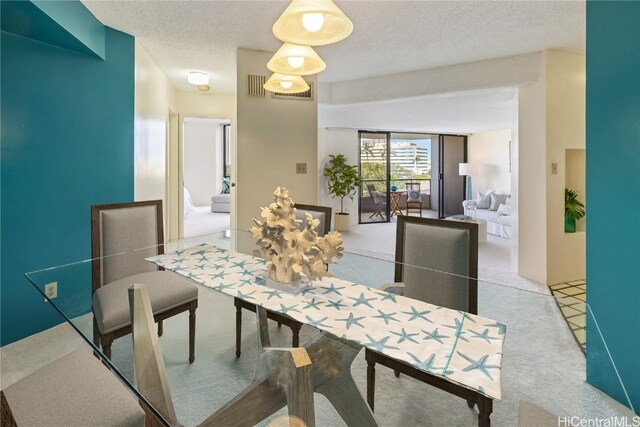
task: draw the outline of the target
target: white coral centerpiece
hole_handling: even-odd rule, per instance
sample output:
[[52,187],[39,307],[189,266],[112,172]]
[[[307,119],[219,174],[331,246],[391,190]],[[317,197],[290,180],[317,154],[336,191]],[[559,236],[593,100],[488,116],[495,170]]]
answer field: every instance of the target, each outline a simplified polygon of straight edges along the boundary
[[306,217],[306,223],[301,230],[301,220],[295,218],[296,209],[287,189],[279,186],[274,192],[274,202],[267,207],[261,207],[261,216],[264,221],[253,219],[256,225],[250,228],[251,235],[256,239],[262,256],[270,262],[267,266],[268,276],[272,281],[291,284],[301,280],[301,273],[311,281],[328,276],[332,276],[326,265],[336,262],[343,254],[342,240],[340,233],[335,232],[319,237],[316,231],[320,221],[314,218],[307,212]]

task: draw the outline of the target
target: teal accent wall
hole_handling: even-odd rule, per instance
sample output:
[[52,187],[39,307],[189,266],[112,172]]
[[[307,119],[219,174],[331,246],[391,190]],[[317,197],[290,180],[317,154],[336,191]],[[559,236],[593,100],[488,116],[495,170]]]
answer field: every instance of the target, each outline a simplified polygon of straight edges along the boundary
[[49,0],[19,1],[9,1],[5,0],[1,2],[2,22],[2,29],[8,32],[82,53],[96,56],[105,59],[105,26],[91,14],[91,12],[78,1],[53,1]]
[[[60,323],[61,319],[42,298],[24,276],[24,272],[90,258],[90,206],[94,204],[133,201],[134,141],[134,38],[105,26],[104,31],[104,60],[93,55],[83,54],[3,31],[1,37],[1,253],[2,257],[1,286],[1,345],[7,344]],[[87,267],[86,279],[59,284],[58,294],[83,296],[77,308],[79,312],[89,310],[90,275]],[[80,15],[73,15],[75,19],[82,19]],[[5,7],[3,3],[3,30]]]
[[[587,1],[587,10],[586,171],[587,197],[587,300],[606,343],[605,347],[592,318],[587,320],[587,381],[628,406],[630,401],[636,412],[640,411],[640,2],[612,1]],[[607,346],[626,389],[625,392],[609,359]]]

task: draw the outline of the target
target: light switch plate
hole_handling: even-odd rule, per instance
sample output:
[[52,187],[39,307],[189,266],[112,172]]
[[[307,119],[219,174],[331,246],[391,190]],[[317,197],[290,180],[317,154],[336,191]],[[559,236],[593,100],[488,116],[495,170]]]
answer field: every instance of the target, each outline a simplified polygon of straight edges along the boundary
[[305,163],[296,163],[296,173],[299,174],[306,174],[307,172],[307,164]]
[[553,174],[557,174],[558,172],[558,164],[556,163],[552,163],[551,166],[551,173]]

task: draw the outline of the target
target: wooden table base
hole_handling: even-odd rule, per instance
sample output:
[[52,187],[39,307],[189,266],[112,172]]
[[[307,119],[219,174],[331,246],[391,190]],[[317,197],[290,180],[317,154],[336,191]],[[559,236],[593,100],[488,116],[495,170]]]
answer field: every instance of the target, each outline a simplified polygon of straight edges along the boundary
[[[311,360],[311,376],[313,391],[326,397],[343,419],[350,426],[379,426],[376,418],[357,387],[351,375],[350,368],[361,347],[328,334],[323,334],[303,346]],[[257,367],[255,381],[207,420],[221,425],[232,422],[234,426],[245,426],[255,425],[287,405],[287,396],[283,392],[282,384],[278,387],[274,387],[274,373],[278,371],[275,366],[268,369],[263,360],[264,350],[269,344],[266,309],[258,307],[259,344],[262,356]]]

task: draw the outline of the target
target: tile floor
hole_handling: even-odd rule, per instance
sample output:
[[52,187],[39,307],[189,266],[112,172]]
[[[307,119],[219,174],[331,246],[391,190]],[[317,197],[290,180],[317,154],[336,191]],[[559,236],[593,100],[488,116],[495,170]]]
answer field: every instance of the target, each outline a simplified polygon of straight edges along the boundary
[[549,286],[564,317],[583,353],[586,353],[586,282],[583,280],[558,284]]

